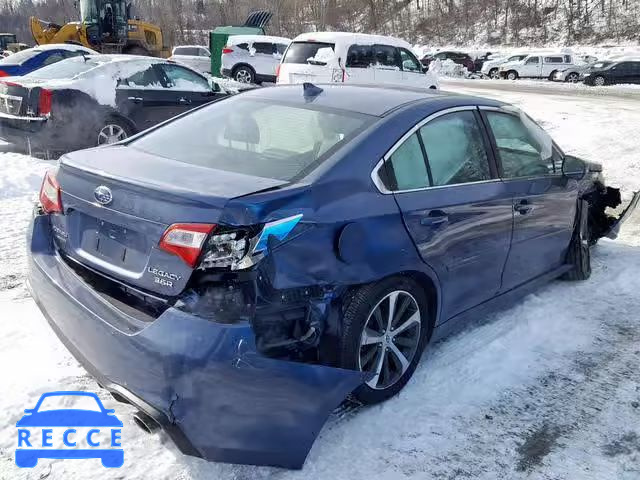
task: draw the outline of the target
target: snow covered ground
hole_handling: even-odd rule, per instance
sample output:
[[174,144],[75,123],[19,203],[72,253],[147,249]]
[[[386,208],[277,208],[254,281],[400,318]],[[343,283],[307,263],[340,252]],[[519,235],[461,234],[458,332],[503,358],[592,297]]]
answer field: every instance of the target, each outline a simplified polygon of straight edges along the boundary
[[[41,461],[34,470],[18,470],[13,461],[16,438],[15,424],[24,409],[32,407],[42,392],[65,389],[99,391],[98,387],[57,340],[27,294],[24,284],[25,247],[24,236],[32,203],[47,163],[16,154],[0,153],[0,288],[2,391],[0,398],[0,479],[37,478],[61,478],[284,479],[554,479],[640,480],[640,212],[630,219],[617,242],[604,240],[593,250],[593,278],[583,283],[553,282],[512,308],[479,321],[459,335],[429,347],[413,380],[399,396],[381,405],[331,419],[319,437],[302,472],[211,463],[183,456],[162,434],[143,435],[129,418],[133,411],[100,392],[101,400],[123,420],[124,467],[106,471],[97,460]],[[491,90],[474,81],[447,82],[442,88],[473,94],[491,96],[516,103],[542,123],[566,151],[603,162],[609,182],[630,191],[640,189],[640,156],[639,152],[640,96],[624,98],[543,91],[527,92]]]

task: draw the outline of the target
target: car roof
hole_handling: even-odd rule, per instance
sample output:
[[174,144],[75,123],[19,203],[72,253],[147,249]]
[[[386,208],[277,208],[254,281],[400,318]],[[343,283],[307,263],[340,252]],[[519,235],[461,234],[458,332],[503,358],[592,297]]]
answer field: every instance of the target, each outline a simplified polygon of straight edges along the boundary
[[292,41],[313,41],[330,43],[343,42],[349,42],[354,44],[367,45],[371,45],[379,43],[404,48],[411,50],[411,45],[407,42],[399,38],[388,36],[347,32],[309,32],[298,35]]
[[281,43],[288,44],[291,42],[291,39],[283,37],[276,36],[258,35],[231,35],[227,41],[227,45],[236,45],[240,43],[249,42]]
[[77,51],[84,51],[91,54],[97,54],[98,52],[86,47],[79,45],[73,44],[61,43],[59,44],[51,44],[39,45],[31,48],[31,50],[36,51],[60,50]]
[[316,84],[322,91],[318,96],[305,98],[303,84],[279,85],[275,87],[256,89],[242,93],[243,96],[252,97],[280,102],[306,104],[310,102],[318,106],[369,115],[381,117],[401,107],[411,104],[449,99],[453,103],[458,102],[462,99],[467,100],[469,105],[482,105],[497,106],[503,104],[492,100],[429,89],[414,88],[394,85],[383,86],[375,85],[339,84]]
[[189,45],[177,45],[173,47],[173,51],[174,51],[179,48],[203,48],[208,50],[208,47],[203,45],[199,45],[191,44]]

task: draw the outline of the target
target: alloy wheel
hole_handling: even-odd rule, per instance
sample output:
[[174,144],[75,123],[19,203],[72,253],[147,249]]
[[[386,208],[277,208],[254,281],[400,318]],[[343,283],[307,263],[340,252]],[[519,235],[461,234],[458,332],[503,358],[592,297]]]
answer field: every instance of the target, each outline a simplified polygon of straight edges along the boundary
[[98,136],[98,145],[112,144],[128,138],[127,132],[123,128],[118,125],[114,124],[108,124],[101,129]]
[[369,371],[375,374],[367,383],[370,388],[380,390],[388,388],[397,382],[407,370],[416,354],[420,340],[421,326],[421,317],[418,303],[412,295],[405,291],[398,290],[388,294],[374,307],[366,321],[361,335],[358,363],[360,371]]
[[515,72],[509,72],[507,76],[508,79],[511,80],[516,80],[517,78],[517,76]]
[[239,69],[236,73],[235,77],[236,81],[249,84],[252,80],[252,76],[251,72],[245,69]]
[[603,86],[605,85],[605,81],[604,77],[600,76],[599,76],[594,79],[594,84],[597,86]]
[[579,79],[579,75],[576,73],[570,73],[567,77],[567,81],[571,83],[577,83]]

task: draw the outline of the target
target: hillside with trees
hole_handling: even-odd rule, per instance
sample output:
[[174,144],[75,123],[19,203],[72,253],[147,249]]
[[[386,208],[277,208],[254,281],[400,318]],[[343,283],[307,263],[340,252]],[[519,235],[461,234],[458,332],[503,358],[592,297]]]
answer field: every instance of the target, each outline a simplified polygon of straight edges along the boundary
[[[640,0],[138,0],[134,2],[135,16],[158,24],[163,28],[169,44],[189,42],[207,42],[207,32],[216,26],[242,23],[248,12],[259,9],[270,9],[274,14],[268,33],[292,37],[304,31],[325,30],[340,30],[388,34],[402,37],[413,43],[460,45],[501,45],[526,46],[620,43],[640,43]],[[28,17],[33,16],[59,24],[77,20],[79,16],[73,0],[0,0],[0,31],[16,32],[21,42],[33,43],[28,27]]]

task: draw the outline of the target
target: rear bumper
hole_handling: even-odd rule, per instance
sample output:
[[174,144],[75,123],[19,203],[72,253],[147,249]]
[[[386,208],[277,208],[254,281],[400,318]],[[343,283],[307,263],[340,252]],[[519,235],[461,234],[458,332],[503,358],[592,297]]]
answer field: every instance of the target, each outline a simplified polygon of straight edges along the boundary
[[154,418],[169,435],[183,453],[222,462],[301,468],[312,444],[331,411],[365,379],[360,372],[267,358],[256,351],[254,336],[250,325],[220,325],[171,308],[136,334],[127,333],[113,327],[127,321],[125,314],[106,302],[57,255],[50,233],[49,217],[36,214],[28,239],[29,257],[29,281],[34,298],[56,334],[76,358],[101,385]]
[[[77,134],[72,127],[64,128],[51,119],[42,121],[29,120],[22,117],[12,118],[8,116],[0,116],[0,139],[12,144],[25,151],[70,151],[82,148],[81,143],[76,140]],[[73,139],[70,143],[69,139]]]

